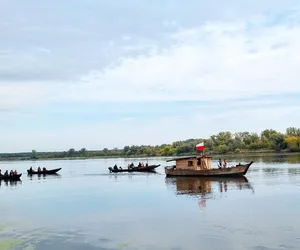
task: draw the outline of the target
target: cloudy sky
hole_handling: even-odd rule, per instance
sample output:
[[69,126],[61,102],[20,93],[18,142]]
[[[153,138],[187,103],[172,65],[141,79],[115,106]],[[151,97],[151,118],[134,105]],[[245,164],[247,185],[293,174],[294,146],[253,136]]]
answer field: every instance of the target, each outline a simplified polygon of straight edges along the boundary
[[267,127],[283,131],[290,126],[300,127],[300,0],[243,0],[214,0],[210,1],[196,0],[150,0],[146,1],[136,0],[119,1],[107,0],[54,0],[50,1],[30,0],[0,0],[0,152],[67,150],[73,148],[101,149],[136,144],[153,144],[170,143],[175,140],[204,137],[226,130],[234,132],[243,131],[259,132]]

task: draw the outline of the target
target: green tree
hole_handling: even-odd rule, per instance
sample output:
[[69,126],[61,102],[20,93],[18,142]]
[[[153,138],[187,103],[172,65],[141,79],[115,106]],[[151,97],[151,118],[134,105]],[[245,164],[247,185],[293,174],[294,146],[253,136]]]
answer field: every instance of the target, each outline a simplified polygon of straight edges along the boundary
[[285,142],[290,150],[291,151],[300,151],[300,138],[297,136],[287,136],[285,140]]
[[75,156],[76,151],[74,150],[76,149],[73,148],[69,149],[68,154],[69,157]]
[[38,153],[34,150],[32,150],[31,155],[31,159],[34,159],[32,160],[38,159],[37,154]]
[[79,154],[83,156],[86,155],[87,151],[86,148],[81,148],[83,149],[79,150]]
[[300,129],[298,128],[292,127],[290,127],[286,129],[286,134],[289,136],[300,136]]

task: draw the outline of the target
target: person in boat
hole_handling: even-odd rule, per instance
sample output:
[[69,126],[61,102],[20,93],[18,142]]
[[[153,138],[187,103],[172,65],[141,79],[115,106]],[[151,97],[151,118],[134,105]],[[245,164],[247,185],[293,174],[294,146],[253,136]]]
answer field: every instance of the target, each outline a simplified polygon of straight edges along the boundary
[[144,167],[144,163],[142,161],[141,166]]
[[114,170],[118,170],[118,168],[116,164],[114,166]]
[[37,170],[38,172],[42,172],[41,171],[40,165]]
[[224,158],[223,167],[226,168],[227,164],[226,158],[225,160]]
[[8,170],[6,170],[4,174],[4,176],[8,176],[9,174],[8,175]]
[[15,169],[13,173],[15,175],[17,175],[17,171]]
[[221,168],[222,166],[222,161],[220,157],[218,164],[218,167]]
[[148,167],[148,163],[146,163],[146,167]]
[[31,173],[33,172],[32,165],[29,170]]
[[0,168],[0,177],[2,175],[1,170]]
[[46,168],[44,166],[43,169],[44,173],[46,170]]
[[14,174],[13,170],[10,171],[10,176],[13,176]]

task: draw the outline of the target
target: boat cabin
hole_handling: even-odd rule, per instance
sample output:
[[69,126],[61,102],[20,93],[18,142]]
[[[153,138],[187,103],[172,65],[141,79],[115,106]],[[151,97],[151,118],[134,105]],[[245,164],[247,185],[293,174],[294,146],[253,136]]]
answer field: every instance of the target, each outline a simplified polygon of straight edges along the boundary
[[176,162],[175,168],[177,169],[188,170],[202,170],[211,169],[211,161],[212,157],[208,156],[187,156],[185,157],[175,158],[168,160],[167,161],[167,162],[174,161]]

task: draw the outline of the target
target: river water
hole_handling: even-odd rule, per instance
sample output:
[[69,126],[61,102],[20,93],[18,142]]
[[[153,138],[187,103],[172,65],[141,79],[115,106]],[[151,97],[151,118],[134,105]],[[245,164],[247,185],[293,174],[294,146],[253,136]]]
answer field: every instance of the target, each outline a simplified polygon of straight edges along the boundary
[[[280,156],[228,158],[228,165],[255,161],[245,178],[233,179],[165,178],[164,169],[167,158],[148,158],[149,164],[161,164],[156,173],[124,173],[110,174],[107,168],[116,164],[124,167],[133,162],[146,161],[146,159],[110,159],[6,162],[0,162],[1,171],[16,169],[23,174],[22,182],[12,183],[1,182],[0,191],[0,250],[19,249],[56,250],[111,250],[115,249],[188,250],[202,249],[219,250],[267,250],[300,249],[300,156],[296,155]],[[35,168],[44,166],[48,169],[62,167],[58,176],[34,177],[27,176],[26,171],[31,165]]]

